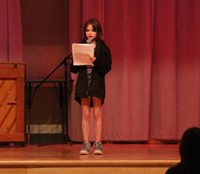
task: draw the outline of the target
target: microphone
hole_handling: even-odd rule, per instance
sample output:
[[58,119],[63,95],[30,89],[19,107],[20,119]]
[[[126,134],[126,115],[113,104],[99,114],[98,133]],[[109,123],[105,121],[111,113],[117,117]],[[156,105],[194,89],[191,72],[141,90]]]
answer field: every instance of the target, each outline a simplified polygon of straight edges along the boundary
[[86,42],[88,44],[90,44],[92,41],[93,40],[87,39]]

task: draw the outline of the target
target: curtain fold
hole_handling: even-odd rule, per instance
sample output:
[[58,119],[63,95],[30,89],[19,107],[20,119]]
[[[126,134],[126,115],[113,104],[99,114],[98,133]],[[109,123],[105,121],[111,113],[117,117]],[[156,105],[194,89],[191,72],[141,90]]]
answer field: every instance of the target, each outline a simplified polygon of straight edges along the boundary
[[152,138],[172,139],[176,138],[177,127],[176,118],[177,112],[176,108],[177,102],[176,94],[177,90],[176,83],[177,78],[176,73],[176,27],[176,1],[172,0],[167,1],[155,1],[154,14],[154,24],[152,52],[152,78],[151,89],[152,96],[151,101],[150,124],[150,134]]
[[22,47],[22,34],[21,17],[20,0],[0,0],[0,61],[3,62],[23,62]]
[[200,41],[200,30],[199,32],[200,24],[199,20],[200,18],[200,13],[198,10],[200,6],[200,2],[196,0],[192,1],[183,1],[178,0],[177,3],[177,55],[176,53],[177,59],[177,92],[178,100],[177,104],[178,108],[178,124],[177,122],[179,136],[187,127],[192,125],[195,126],[199,126],[200,120],[200,78],[200,51],[199,47]]

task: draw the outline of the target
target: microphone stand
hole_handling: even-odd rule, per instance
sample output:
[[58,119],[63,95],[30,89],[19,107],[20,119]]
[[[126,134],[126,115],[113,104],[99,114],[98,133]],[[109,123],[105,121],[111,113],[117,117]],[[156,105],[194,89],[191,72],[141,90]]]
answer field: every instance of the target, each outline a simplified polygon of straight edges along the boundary
[[[64,64],[65,68],[65,72],[67,71],[67,67],[68,63],[67,65],[67,60],[71,59],[72,54],[71,52],[68,56],[64,57],[63,61],[61,62],[60,63],[47,77],[36,86],[36,90],[51,76],[60,66]],[[65,81],[67,80],[66,77],[67,79],[67,74],[68,73],[64,73],[65,77]]]
[[[66,143],[71,142],[70,138],[68,134],[68,84],[67,86],[68,81],[68,75],[67,77],[68,71],[68,60],[70,60],[72,56],[72,54],[71,52],[68,56],[64,57],[64,58],[56,68],[45,78],[38,84],[36,85],[35,90],[37,90],[52,74],[62,65],[64,65],[64,98],[62,98],[62,90],[60,90],[60,104],[63,111],[63,116],[61,122],[62,120],[62,126],[63,142]],[[40,145],[38,146],[43,146],[49,144],[55,144],[53,143],[49,143]],[[60,89],[62,89],[62,85],[59,85]],[[70,83],[71,81],[71,79],[69,79]]]

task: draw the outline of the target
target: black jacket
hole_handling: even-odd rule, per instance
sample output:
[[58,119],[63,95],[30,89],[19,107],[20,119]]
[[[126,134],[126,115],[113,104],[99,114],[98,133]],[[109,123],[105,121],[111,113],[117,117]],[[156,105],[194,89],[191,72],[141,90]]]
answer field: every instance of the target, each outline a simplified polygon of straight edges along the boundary
[[[94,66],[92,70],[90,87],[88,89],[88,82],[87,77],[86,66],[73,66],[73,62],[70,67],[71,72],[75,73],[79,73],[78,76],[75,89],[75,99],[79,104],[80,102],[80,98],[85,98],[88,96],[94,96],[99,98],[102,100],[102,104],[104,103],[105,95],[105,75],[111,70],[111,66],[112,62],[111,55],[109,48],[108,48],[103,40],[99,40],[96,44],[94,55],[97,58],[94,62]],[[91,102],[91,108],[93,105],[92,100]]]

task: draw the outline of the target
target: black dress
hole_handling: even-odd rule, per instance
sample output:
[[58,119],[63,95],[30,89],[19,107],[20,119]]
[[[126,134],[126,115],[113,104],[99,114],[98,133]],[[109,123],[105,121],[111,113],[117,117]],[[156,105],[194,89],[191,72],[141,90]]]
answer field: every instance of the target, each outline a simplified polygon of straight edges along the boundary
[[[79,73],[78,76],[75,88],[75,99],[80,105],[80,100],[81,98],[85,98],[89,96],[94,96],[99,98],[102,100],[102,104],[104,103],[105,95],[105,75],[111,70],[111,66],[112,62],[110,50],[107,46],[103,40],[99,40],[96,44],[96,49],[95,47],[94,56],[97,58],[94,62],[94,66],[91,71],[91,76],[90,83],[88,86],[88,81],[87,66],[73,66],[73,62],[70,67],[71,72],[75,73]],[[91,99],[91,107],[93,107],[93,103]]]

